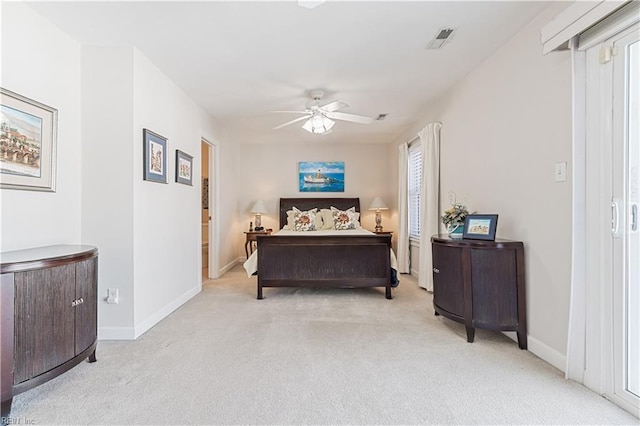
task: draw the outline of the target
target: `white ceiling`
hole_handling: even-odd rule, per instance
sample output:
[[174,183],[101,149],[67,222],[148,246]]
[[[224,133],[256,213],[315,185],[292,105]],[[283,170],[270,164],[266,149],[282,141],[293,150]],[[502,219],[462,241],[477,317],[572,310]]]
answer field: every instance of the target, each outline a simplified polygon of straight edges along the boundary
[[[494,52],[540,12],[549,2],[513,1],[411,1],[373,1],[347,2],[330,0],[314,9],[300,8],[296,1],[225,2],[217,1],[182,2],[35,2],[28,5],[82,44],[134,45],[222,125],[230,139],[239,143],[301,143],[321,140],[333,143],[352,142],[389,143],[421,119],[421,111]],[[341,112],[377,117],[381,113],[388,113],[387,119],[366,125],[338,121],[330,135],[310,135],[301,128],[303,121],[276,131],[271,128],[295,118],[296,114],[270,113],[274,110],[302,110],[309,99],[308,91],[323,88],[326,101],[341,100],[350,106]],[[456,28],[453,39],[440,50],[425,49],[442,27]]]

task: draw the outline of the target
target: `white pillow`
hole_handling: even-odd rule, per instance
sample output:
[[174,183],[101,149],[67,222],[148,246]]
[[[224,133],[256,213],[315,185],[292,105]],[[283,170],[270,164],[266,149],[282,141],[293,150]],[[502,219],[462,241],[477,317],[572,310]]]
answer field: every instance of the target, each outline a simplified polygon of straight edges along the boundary
[[340,210],[332,206],[331,210],[333,222],[333,229],[338,230],[358,229],[359,225],[358,220],[360,214],[355,212],[355,207],[352,207],[346,210]]
[[[335,230],[334,223],[333,214],[331,209],[335,209],[332,205],[330,209],[320,209],[320,214],[322,217],[323,223],[322,228],[317,228],[324,230]],[[354,212],[354,220],[356,228],[354,229],[361,229],[361,226],[359,222],[360,213],[355,211],[355,207],[351,207],[351,208],[347,210]]]
[[294,206],[292,210],[287,211],[287,224],[282,228],[297,231],[314,231],[322,228],[322,216],[318,214],[316,208],[305,211],[300,210]]

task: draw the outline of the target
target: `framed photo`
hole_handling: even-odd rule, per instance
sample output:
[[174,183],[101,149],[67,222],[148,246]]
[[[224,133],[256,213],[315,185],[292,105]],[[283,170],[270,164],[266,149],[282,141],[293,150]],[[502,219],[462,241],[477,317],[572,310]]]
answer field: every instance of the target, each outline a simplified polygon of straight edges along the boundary
[[167,183],[167,139],[147,129],[143,129],[144,151],[144,170],[143,179],[150,181],[162,183]]
[[496,228],[497,226],[498,214],[471,214],[466,217],[463,234],[463,238],[466,239],[495,240]]
[[56,170],[57,116],[57,110],[53,108],[0,87],[0,189],[11,189],[55,192]]
[[176,182],[187,185],[192,186],[193,184],[192,175],[193,157],[179,150],[176,150]]
[[299,192],[344,192],[344,162],[299,162],[298,172],[299,188]]

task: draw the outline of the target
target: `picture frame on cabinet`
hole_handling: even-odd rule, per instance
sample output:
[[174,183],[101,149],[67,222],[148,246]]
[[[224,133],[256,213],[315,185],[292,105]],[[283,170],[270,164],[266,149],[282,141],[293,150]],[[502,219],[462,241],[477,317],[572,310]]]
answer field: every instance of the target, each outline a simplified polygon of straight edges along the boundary
[[143,149],[144,153],[144,170],[143,179],[149,181],[161,183],[167,183],[167,139],[160,135],[148,129],[143,129],[143,135],[144,145]]
[[463,234],[463,239],[469,239],[488,240],[493,241],[495,238],[498,218],[498,214],[471,214],[466,217]]
[[57,122],[58,116],[58,110],[51,107],[6,89],[0,87],[0,189],[10,189],[55,192],[56,180]]
[[177,183],[193,186],[192,172],[193,158],[194,157],[179,150],[176,150],[176,174],[175,179]]

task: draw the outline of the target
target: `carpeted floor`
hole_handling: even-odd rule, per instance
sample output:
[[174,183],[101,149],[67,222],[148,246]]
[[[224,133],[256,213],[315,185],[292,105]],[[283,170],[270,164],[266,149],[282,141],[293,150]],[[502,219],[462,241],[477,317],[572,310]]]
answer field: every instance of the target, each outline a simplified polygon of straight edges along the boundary
[[265,300],[255,300],[255,277],[247,278],[239,265],[219,280],[207,281],[199,294],[136,341],[99,341],[96,364],[84,363],[46,384],[15,397],[11,421],[24,424],[322,424],[640,424],[638,419],[577,383],[564,380],[562,373],[527,351],[519,350],[516,343],[497,332],[478,330],[474,344],[467,343],[463,325],[433,315],[430,294],[418,287],[414,279],[403,275],[391,301],[384,298],[384,289],[334,290],[265,289]]

